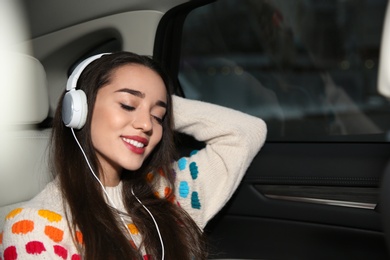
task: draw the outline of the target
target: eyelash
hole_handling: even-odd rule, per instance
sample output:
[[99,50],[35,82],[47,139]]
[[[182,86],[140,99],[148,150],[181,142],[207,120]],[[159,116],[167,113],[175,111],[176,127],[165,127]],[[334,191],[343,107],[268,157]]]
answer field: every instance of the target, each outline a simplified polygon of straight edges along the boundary
[[131,106],[126,105],[121,103],[122,104],[120,104],[123,109],[127,111],[134,111],[135,108]]
[[158,124],[162,125],[163,121],[163,119],[156,116],[153,116],[153,117],[157,122]]
[[[135,109],[134,107],[126,105],[121,103],[120,106],[121,104],[122,109],[126,110],[127,111],[134,111]],[[152,116],[157,122],[158,124],[162,125],[163,121],[163,118],[160,118],[156,116]]]

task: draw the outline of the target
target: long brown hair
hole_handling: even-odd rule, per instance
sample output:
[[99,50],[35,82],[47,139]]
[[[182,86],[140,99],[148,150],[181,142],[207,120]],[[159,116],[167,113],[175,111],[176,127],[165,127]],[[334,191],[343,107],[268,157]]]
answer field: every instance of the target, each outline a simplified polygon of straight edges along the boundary
[[[174,161],[173,122],[171,91],[170,82],[166,74],[154,60],[148,57],[127,52],[119,52],[105,55],[88,65],[82,73],[77,84],[77,89],[81,89],[86,93],[89,111],[85,126],[80,130],[75,131],[76,135],[88,158],[91,165],[95,172],[100,171],[99,163],[91,139],[91,118],[98,90],[110,82],[113,72],[119,67],[130,64],[138,64],[149,68],[158,73],[165,83],[167,90],[167,111],[163,121],[163,135],[161,140],[139,170],[131,172],[124,170],[121,176],[123,187],[123,195],[125,208],[142,235],[143,243],[147,253],[157,260],[161,258],[162,250],[155,226],[151,218],[130,192],[132,189],[137,196],[152,213],[158,224],[163,239],[166,259],[206,259],[206,250],[202,232],[188,214],[178,206],[170,202],[173,197],[163,198],[156,197],[154,185],[159,183],[162,171],[168,183],[174,192],[174,175],[172,171],[172,162]],[[84,259],[143,259],[139,251],[130,244],[123,230],[123,224],[118,221],[117,212],[106,203],[101,188],[92,175],[73,137],[70,129],[64,126],[61,116],[63,94],[58,105],[54,119],[52,141],[53,149],[52,158],[54,171],[58,176],[63,197],[71,215],[67,217],[71,230],[75,234],[77,228],[81,231],[83,238],[83,245],[80,249]],[[153,182],[147,182],[147,174],[153,174]]]

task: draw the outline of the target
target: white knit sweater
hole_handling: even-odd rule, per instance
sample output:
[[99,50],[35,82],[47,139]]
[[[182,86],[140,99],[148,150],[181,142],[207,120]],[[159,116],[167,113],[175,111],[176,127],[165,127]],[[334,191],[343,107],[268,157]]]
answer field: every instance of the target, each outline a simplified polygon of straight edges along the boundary
[[[176,174],[176,191],[175,198],[180,206],[185,209],[202,230],[207,223],[225,204],[230,198],[239,184],[250,163],[264,143],[266,135],[266,127],[264,122],[260,119],[234,110],[202,102],[185,99],[173,95],[173,106],[175,125],[175,129],[179,132],[194,136],[197,140],[206,142],[206,147],[198,151],[194,151],[187,157],[183,157],[173,164],[173,169]],[[65,218],[63,204],[59,190],[54,180],[39,194],[25,205],[10,212],[6,218],[4,229],[0,236],[0,260],[17,259],[65,259],[76,260],[81,259],[80,252],[78,252]],[[124,210],[121,194],[122,183],[115,187],[107,187],[107,192],[119,210]],[[136,245],[143,239],[130,219],[125,219]],[[82,243],[82,233],[76,233],[76,243]],[[157,192],[164,194],[165,187],[162,183]]]

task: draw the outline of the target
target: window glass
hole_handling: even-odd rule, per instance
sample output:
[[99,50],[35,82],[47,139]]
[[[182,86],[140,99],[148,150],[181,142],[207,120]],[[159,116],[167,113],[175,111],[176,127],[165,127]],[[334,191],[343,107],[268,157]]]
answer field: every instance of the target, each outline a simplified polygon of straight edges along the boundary
[[221,0],[193,10],[186,19],[183,31],[179,80],[186,97],[210,102],[234,108],[262,118],[266,121],[269,129],[268,140],[277,141],[386,141],[386,134],[390,126],[390,110],[389,101],[377,92],[377,80],[380,42],[387,1],[383,0],[300,0],[294,1],[272,0]]

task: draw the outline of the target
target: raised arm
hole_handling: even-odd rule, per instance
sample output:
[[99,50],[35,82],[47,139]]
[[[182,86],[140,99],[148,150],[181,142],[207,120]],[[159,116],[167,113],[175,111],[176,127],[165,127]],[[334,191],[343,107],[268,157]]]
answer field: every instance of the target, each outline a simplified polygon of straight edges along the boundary
[[188,157],[179,159],[174,165],[177,178],[176,198],[180,204],[194,219],[202,229],[207,223],[225,204],[233,194],[254,157],[263,145],[266,137],[266,124],[260,119],[235,110],[203,102],[185,99],[173,95],[175,129],[179,132],[184,133],[206,143],[206,147],[199,151],[195,151]]

